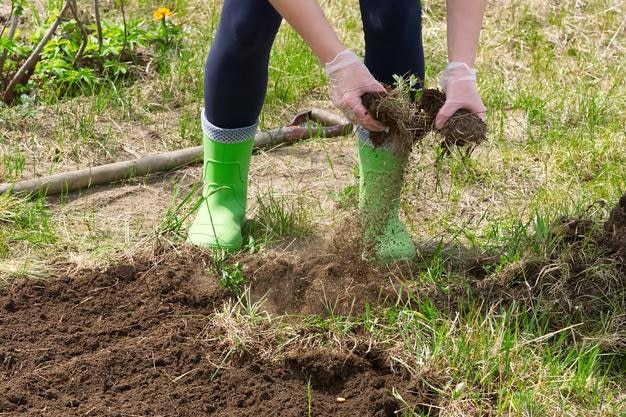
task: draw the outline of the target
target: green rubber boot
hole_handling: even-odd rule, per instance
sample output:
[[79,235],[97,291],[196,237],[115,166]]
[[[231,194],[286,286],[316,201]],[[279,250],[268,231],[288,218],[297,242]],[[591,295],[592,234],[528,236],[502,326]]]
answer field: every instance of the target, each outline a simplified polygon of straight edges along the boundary
[[400,193],[402,187],[403,173],[408,157],[399,157],[389,150],[378,150],[358,140],[358,145],[360,180],[359,209],[364,248],[367,254],[371,254],[380,262],[384,263],[415,258],[416,250],[412,240],[405,227],[399,218]]
[[226,251],[235,251],[241,248],[243,243],[241,229],[245,220],[248,174],[254,140],[253,137],[243,142],[231,144],[217,142],[212,140],[205,135],[203,139],[204,151],[204,173],[203,200],[198,209],[197,216],[189,229],[187,241],[195,245],[222,249]]

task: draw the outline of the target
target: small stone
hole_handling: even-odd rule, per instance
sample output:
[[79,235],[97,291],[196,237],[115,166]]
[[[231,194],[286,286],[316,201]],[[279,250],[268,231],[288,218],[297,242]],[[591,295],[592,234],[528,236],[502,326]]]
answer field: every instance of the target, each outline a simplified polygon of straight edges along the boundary
[[341,397],[337,397],[336,400],[337,403],[343,403],[347,400],[345,398]]

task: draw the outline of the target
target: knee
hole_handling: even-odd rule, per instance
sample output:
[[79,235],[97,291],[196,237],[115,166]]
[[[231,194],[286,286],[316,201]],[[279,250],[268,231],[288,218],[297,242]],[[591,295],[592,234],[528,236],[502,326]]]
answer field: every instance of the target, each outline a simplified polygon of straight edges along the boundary
[[259,16],[255,16],[251,13],[244,13],[236,16],[231,19],[226,23],[227,27],[219,41],[224,42],[230,45],[229,49],[239,55],[246,55],[269,51],[280,25],[280,18],[274,18]]
[[367,10],[363,10],[363,14],[362,18],[365,32],[371,35],[380,35],[404,33],[417,32],[421,29],[421,13],[420,2],[415,0],[410,0],[406,1],[381,1],[375,2],[373,7],[368,7]]

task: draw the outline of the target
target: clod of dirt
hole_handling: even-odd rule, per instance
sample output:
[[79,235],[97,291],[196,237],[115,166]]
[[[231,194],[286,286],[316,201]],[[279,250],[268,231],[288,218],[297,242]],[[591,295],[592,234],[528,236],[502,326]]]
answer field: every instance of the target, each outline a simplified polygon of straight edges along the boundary
[[603,242],[614,251],[616,258],[621,261],[626,272],[626,193],[620,199],[616,207],[612,209],[609,218],[604,225],[604,233],[602,239]]
[[364,105],[373,116],[389,128],[389,132],[370,132],[370,139],[376,148],[389,144],[397,152],[409,152],[413,144],[419,141],[430,131],[435,131],[443,137],[441,145],[447,154],[455,147],[472,147],[485,141],[487,126],[477,115],[465,109],[458,110],[446,123],[441,129],[436,129],[434,125],[436,116],[446,100],[445,94],[439,90],[431,89],[424,89],[417,101],[413,102],[408,95],[397,90],[391,90],[386,93],[367,93],[363,95],[362,100]]
[[402,92],[396,90],[392,90],[387,93],[367,93],[361,98],[364,105],[373,116],[388,128],[388,132],[370,132],[370,139],[375,147],[380,147],[386,144],[391,144],[392,148],[398,153],[408,153],[412,147],[414,143],[420,141],[430,130],[431,122],[427,114],[425,114],[418,108],[416,108]]

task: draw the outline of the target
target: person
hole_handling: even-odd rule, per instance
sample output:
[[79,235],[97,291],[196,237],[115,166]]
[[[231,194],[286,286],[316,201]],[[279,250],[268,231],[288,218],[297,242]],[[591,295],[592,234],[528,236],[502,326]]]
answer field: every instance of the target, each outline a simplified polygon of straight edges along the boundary
[[[298,32],[324,66],[329,79],[331,99],[357,126],[358,157],[360,172],[359,210],[362,220],[363,242],[381,262],[414,258],[416,251],[412,240],[398,214],[402,174],[407,159],[387,149],[374,149],[369,139],[369,131],[382,131],[386,128],[368,113],[361,101],[363,93],[384,91],[383,84],[392,85],[395,75],[414,75],[420,80],[424,79],[425,68],[421,28],[421,5],[419,0],[359,0],[365,43],[364,61],[345,47],[315,0],[224,0],[219,24],[206,63],[204,78],[204,107],[202,121],[204,154],[203,201],[188,232],[188,243],[232,251],[242,248],[241,228],[245,220],[248,175],[254,137],[268,82],[268,65],[272,44],[283,18]],[[459,108],[465,108],[479,115],[484,121],[485,108],[477,91],[474,65],[486,0],[447,0],[447,31],[448,63],[439,82],[448,97],[436,118],[436,127],[441,127]]]

